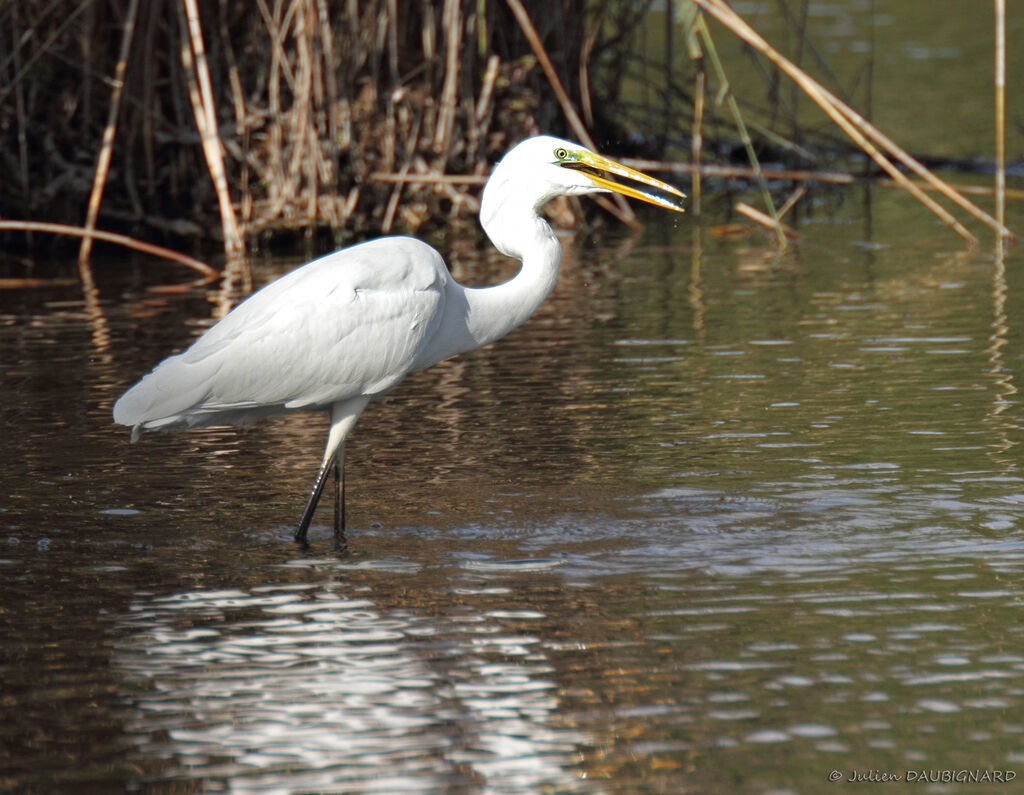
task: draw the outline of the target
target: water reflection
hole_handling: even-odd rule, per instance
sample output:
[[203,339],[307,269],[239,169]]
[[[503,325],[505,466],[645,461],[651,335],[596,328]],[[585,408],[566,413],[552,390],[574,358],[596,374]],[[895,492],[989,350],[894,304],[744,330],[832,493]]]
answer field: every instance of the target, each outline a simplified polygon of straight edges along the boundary
[[1014,397],[1019,391],[1015,385],[1012,369],[1007,367],[1003,350],[1008,343],[1009,327],[1006,307],[1007,299],[1007,289],[1004,247],[1000,238],[994,260],[992,283],[992,317],[987,354],[990,374],[996,386],[991,408],[985,420],[995,429],[999,439],[992,449],[992,457],[1009,467],[1016,463],[1007,455],[1017,443],[1010,435],[1019,430],[1021,425],[1011,418],[1002,416],[1017,402]]
[[[544,616],[534,612],[504,611],[430,618],[410,611],[381,609],[369,598],[351,597],[328,579],[319,582],[256,586],[246,590],[194,591],[136,600],[121,623],[122,640],[114,663],[124,674],[132,709],[125,728],[137,750],[138,766],[159,771],[136,782],[191,779],[204,782],[207,791],[258,792],[435,792],[468,789],[495,793],[579,790],[574,756],[585,739],[579,731],[557,725],[559,698],[540,641],[516,626]],[[298,561],[290,567],[329,574],[332,567]]]

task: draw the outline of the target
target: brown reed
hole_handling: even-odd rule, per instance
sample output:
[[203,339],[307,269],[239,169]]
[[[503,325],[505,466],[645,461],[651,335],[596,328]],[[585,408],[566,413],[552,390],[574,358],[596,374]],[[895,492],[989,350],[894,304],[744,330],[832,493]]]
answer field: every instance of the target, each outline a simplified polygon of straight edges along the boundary
[[[632,153],[667,168],[688,151],[692,175],[741,174],[744,168],[722,160],[737,138],[753,157],[751,175],[764,180],[755,152],[768,150],[789,169],[771,169],[772,179],[855,179],[842,168],[807,167],[812,153],[846,154],[853,150],[838,134],[796,127],[797,86],[896,181],[968,238],[974,235],[927,194],[938,192],[1005,236],[1002,202],[1018,192],[1005,189],[1005,74],[999,71],[1001,0],[997,0],[996,148],[996,218],[992,218],[914,160],[851,108],[841,87],[828,90],[808,77],[799,62],[813,57],[823,73],[828,65],[806,37],[806,15],[790,15],[798,42],[791,60],[766,42],[722,0],[691,0],[663,9],[664,50],[637,46],[656,9],[628,0],[347,0],[218,0],[207,4],[189,0],[76,0],[20,0],[0,7],[0,215],[28,217],[33,223],[82,219],[84,260],[97,227],[114,227],[141,238],[158,235],[202,241],[219,234],[228,255],[265,238],[328,231],[337,242],[379,231],[410,230],[457,220],[474,209],[478,187],[495,159],[518,139],[539,132],[564,134],[621,156]],[[715,16],[772,66],[771,81],[786,74],[796,87],[788,103],[773,82],[769,107],[727,91],[723,72],[716,101],[705,93],[702,51],[715,55],[702,15]],[[781,243],[785,238],[766,187],[761,193]],[[629,206],[603,201],[608,211],[629,222]],[[693,69],[679,69],[679,51],[694,57]],[[639,99],[629,82],[643,84]],[[715,109],[724,98],[728,114]]]
[[[103,225],[204,237],[218,228],[228,254],[265,235],[328,229],[338,238],[399,225],[406,231],[474,204],[464,186],[421,181],[379,182],[373,174],[480,174],[516,140],[537,132],[568,132],[561,108],[569,107],[586,17],[581,3],[489,0],[364,0],[342,3],[314,0],[220,0],[81,1],[70,9],[55,0],[23,0],[0,6],[0,160],[17,178],[0,180],[0,214],[40,220],[82,219],[87,230]],[[567,101],[546,100],[556,79],[562,82]],[[87,260],[90,236],[83,239],[82,258]],[[211,225],[211,211],[219,212],[220,224]]]

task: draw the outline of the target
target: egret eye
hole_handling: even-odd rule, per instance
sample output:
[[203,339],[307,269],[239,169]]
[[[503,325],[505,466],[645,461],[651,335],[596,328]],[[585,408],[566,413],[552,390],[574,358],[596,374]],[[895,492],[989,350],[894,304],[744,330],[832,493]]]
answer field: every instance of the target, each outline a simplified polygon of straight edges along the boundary
[[554,151],[555,158],[559,160],[564,160],[568,158],[568,153],[566,149],[562,148],[559,148]]

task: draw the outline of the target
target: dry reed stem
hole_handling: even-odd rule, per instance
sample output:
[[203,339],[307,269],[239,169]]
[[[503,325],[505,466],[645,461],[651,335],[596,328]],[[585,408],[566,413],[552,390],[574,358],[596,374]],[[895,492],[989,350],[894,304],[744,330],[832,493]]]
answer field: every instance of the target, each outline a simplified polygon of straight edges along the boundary
[[483,124],[485,120],[490,116],[492,106],[491,102],[494,87],[501,61],[500,57],[496,55],[490,55],[488,61],[479,99],[476,108],[476,120],[478,125]]
[[[997,221],[1002,227],[1005,223],[1005,193],[1006,189],[1005,158],[1005,88],[1006,84],[1005,65],[1005,0],[994,0],[995,26],[995,158],[995,201]],[[1000,232],[1001,236],[1006,236],[1006,232]]]
[[579,117],[557,73],[523,4],[518,0],[505,0],[518,23],[540,64],[562,110],[574,133],[584,145],[596,151],[594,143],[582,121]]
[[585,121],[588,127],[592,127],[594,123],[590,86],[589,64],[591,53],[600,31],[602,20],[600,15],[594,15],[584,36],[580,51],[578,73],[581,109]]
[[770,60],[799,85],[826,113],[851,138],[887,173],[965,239],[973,242],[978,239],[950,214],[909,180],[869,141],[868,136],[906,166],[923,178],[937,190],[976,217],[1004,234],[1012,234],[1001,224],[933,174],[855,111],[832,94],[772,47],[722,0],[692,0],[697,4]]
[[[832,95],[823,87],[772,47],[721,0],[694,0],[694,2],[774,63],[801,87],[844,132],[887,173],[965,239],[973,242],[978,239],[958,222],[948,211],[917,188],[865,137],[844,111],[853,112]],[[858,115],[864,125],[869,124]]]
[[396,183],[388,202],[382,224],[382,231],[385,235],[390,232],[395,214],[405,185],[405,177],[411,168],[418,138],[422,115],[417,118],[413,131],[409,137],[403,165],[399,173],[399,179]]
[[807,191],[806,187],[801,185],[795,190],[778,210],[778,214],[780,219],[784,217],[795,204],[805,195]]
[[399,15],[396,0],[387,0],[387,31],[388,53],[388,62],[391,82],[394,84],[398,82],[399,78],[399,60],[397,30],[397,24]]
[[257,0],[257,6],[271,41],[271,59],[267,84],[268,110],[270,122],[269,139],[269,164],[266,180],[272,215],[277,216],[284,204],[284,194],[281,188],[286,182],[281,157],[284,136],[280,99],[280,84],[282,65],[287,69],[287,58],[284,52],[282,43],[284,34],[279,23],[281,3],[276,1],[273,15],[269,10],[264,0]]
[[481,175],[452,175],[436,173],[416,174],[405,174],[389,172],[372,172],[369,176],[369,180],[387,183],[410,183],[462,185],[482,185],[486,183],[488,177]]
[[459,52],[462,36],[462,21],[460,0],[445,0],[443,22],[446,32],[446,56],[445,79],[441,94],[440,107],[436,124],[433,145],[434,152],[440,154],[449,150],[454,121],[460,63]]
[[780,221],[743,202],[736,202],[735,209],[740,213],[760,224],[770,229],[777,234],[781,234],[788,238],[795,239],[800,237],[798,233],[793,229]]
[[[153,198],[157,194],[157,169],[153,136],[156,91],[156,58],[148,57],[144,59],[142,74],[142,102],[140,131],[142,140],[144,171],[144,182],[147,198]],[[155,52],[155,40],[157,33],[158,21],[154,13],[145,16],[145,28],[142,40],[143,51],[147,53]]]
[[126,235],[81,227],[45,222],[10,220],[0,220],[0,230],[29,231],[81,237],[88,237],[117,244],[159,257],[177,262],[199,272],[204,278],[211,279],[216,278],[218,272],[201,261],[164,247],[144,242]]
[[238,256],[243,250],[244,246],[231,201],[223,158],[223,151],[218,130],[215,105],[196,0],[182,0],[190,41],[182,43],[182,59],[187,73],[193,74],[193,80],[198,80],[198,96],[190,89],[196,123],[200,133],[204,153],[217,196],[223,229],[225,250],[229,258]]
[[693,0],[696,4],[713,16],[737,35],[772,61],[802,88],[848,136],[884,170],[965,239],[974,242],[978,239],[958,222],[948,211],[917,188],[880,152],[840,110],[839,103],[823,87],[774,49],[721,0]]
[[[106,125],[104,129],[100,151],[97,161],[92,188],[88,205],[85,227],[86,231],[94,229],[111,160],[127,65],[137,17],[138,0],[131,0],[126,14],[120,49],[115,69]],[[92,243],[91,237],[87,234],[82,239],[79,250],[78,259],[79,269],[86,281],[91,281],[91,275],[86,276],[88,261]]]
[[[583,144],[593,150],[597,149],[568,96],[525,8],[519,0],[506,0],[545,74],[558,102],[575,134]],[[611,211],[619,220],[630,225],[636,225],[636,215],[620,195],[613,195],[614,205],[608,202],[598,201],[600,205]]]
[[235,134],[243,134],[247,113],[246,104],[237,61],[231,40],[231,36],[227,18],[226,0],[218,0],[217,28],[219,44],[225,63],[228,88],[235,120]]
[[[287,178],[290,186],[299,185],[303,175],[308,176],[308,169],[315,166],[314,160],[315,154],[310,147],[308,118],[312,84],[312,68],[304,1],[292,4],[294,11],[293,19],[293,34],[296,44],[296,64],[292,72],[294,81],[295,105],[290,114],[290,127],[289,138],[292,143],[292,148],[287,170]],[[309,187],[315,203],[315,173],[312,182]]]
[[481,140],[491,123],[493,107],[492,101],[494,88],[501,62],[500,56],[493,54],[489,56],[480,92],[473,115],[473,122],[469,137],[469,143],[468,160],[475,160],[479,158]]
[[22,277],[18,278],[0,278],[0,290],[24,289],[42,287],[59,287],[72,286],[78,282],[73,278],[43,278]]

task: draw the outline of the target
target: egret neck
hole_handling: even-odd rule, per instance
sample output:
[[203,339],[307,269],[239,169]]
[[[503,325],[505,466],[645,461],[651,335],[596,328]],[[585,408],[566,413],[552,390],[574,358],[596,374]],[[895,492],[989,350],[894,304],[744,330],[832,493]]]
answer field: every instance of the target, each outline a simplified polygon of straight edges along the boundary
[[479,345],[485,345],[498,339],[525,322],[537,309],[553,289],[558,277],[562,248],[552,228],[539,214],[541,207],[555,194],[548,192],[543,184],[515,184],[515,177],[506,181],[492,178],[482,196],[480,218],[483,229],[499,251],[522,262],[520,269],[514,277],[501,284],[480,288],[464,288],[468,311],[467,329]]

